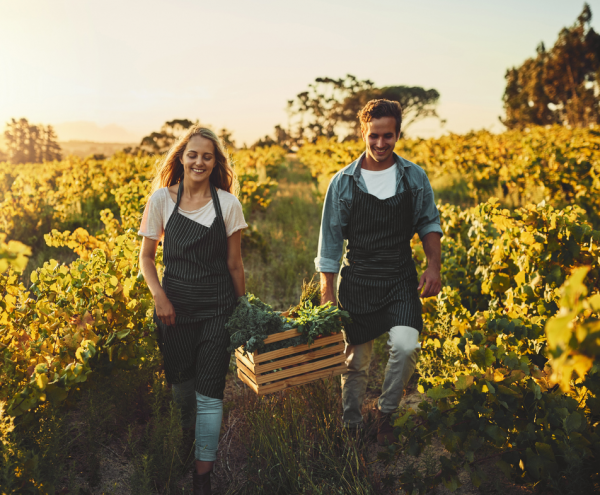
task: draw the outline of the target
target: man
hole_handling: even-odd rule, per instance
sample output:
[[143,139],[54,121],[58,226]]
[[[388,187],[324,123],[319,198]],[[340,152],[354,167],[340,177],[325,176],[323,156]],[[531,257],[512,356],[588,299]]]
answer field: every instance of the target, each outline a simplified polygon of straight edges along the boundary
[[[345,328],[346,352],[348,370],[342,377],[343,424],[354,432],[363,428],[361,407],[365,394],[374,339],[388,331],[390,352],[377,411],[377,440],[381,446],[394,441],[391,414],[397,409],[405,387],[414,371],[420,348],[418,337],[423,325],[420,297],[436,296],[440,291],[441,245],[442,229],[429,180],[421,168],[394,153],[394,147],[400,135],[402,111],[399,103],[386,100],[371,100],[358,114],[366,150],[360,158],[337,173],[330,182],[324,204],[316,266],[321,278],[322,304],[330,301],[335,304],[334,275],[338,272],[344,239],[348,241],[340,273],[338,288],[339,305],[350,313],[353,323]],[[419,235],[429,264],[419,282],[409,242],[416,231]]]

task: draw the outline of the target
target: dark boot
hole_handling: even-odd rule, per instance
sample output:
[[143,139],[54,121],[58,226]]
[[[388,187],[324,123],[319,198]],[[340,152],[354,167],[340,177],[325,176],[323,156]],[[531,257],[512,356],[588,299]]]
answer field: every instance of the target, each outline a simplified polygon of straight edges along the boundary
[[377,427],[377,441],[380,446],[390,445],[397,440],[394,435],[394,427],[392,423],[392,414],[394,413],[385,414],[378,410],[377,411],[376,421]]
[[211,481],[210,479],[211,471],[201,475],[197,473],[194,468],[193,477],[193,495],[212,495],[211,486]]

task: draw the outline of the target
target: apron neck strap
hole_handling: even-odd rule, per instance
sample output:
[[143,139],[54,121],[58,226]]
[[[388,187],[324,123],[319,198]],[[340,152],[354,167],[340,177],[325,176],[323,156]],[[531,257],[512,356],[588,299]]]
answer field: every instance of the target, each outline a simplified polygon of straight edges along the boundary
[[413,198],[413,193],[408,181],[407,176],[406,170],[404,170],[404,174],[403,175],[402,180],[404,184],[404,188],[405,192],[408,196],[408,202],[410,210],[410,214],[411,224],[414,224],[414,220],[413,215],[414,211]]
[[222,213],[216,187],[211,183],[209,182],[210,186],[211,194],[215,211],[217,217],[222,217]]
[[175,210],[176,212],[179,207],[179,205],[180,203],[183,190],[183,177],[182,177],[179,183],[179,187],[178,188],[176,204]]

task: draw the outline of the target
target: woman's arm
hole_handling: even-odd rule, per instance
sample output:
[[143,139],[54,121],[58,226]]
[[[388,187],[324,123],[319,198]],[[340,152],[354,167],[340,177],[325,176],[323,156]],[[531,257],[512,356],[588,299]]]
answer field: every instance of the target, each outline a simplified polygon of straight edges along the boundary
[[173,306],[167,297],[159,281],[155,263],[155,257],[158,244],[159,241],[151,239],[143,236],[139,259],[140,263],[140,268],[155,302],[156,312],[159,319],[166,325],[175,325],[175,312]]
[[244,269],[241,252],[241,237],[242,231],[238,230],[228,237],[227,242],[227,265],[233,282],[234,290],[236,297],[240,297],[244,295],[246,291],[245,286],[245,278]]

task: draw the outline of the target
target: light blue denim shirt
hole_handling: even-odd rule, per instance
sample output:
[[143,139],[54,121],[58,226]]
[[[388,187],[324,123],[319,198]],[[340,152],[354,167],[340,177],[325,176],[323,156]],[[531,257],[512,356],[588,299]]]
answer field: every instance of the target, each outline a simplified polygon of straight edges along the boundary
[[[366,193],[368,193],[365,181],[361,174],[361,165],[365,152],[358,159],[338,172],[331,180],[326,195],[323,210],[318,249],[315,265],[317,272],[335,273],[339,272],[339,264],[343,251],[343,244],[346,239],[352,201],[352,181],[356,181],[359,188]],[[396,186],[397,193],[403,192],[404,186],[402,179],[405,173],[409,184],[413,192],[413,235],[416,231],[421,239],[432,231],[442,235],[439,213],[434,201],[434,194],[426,174],[422,168],[394,153],[397,167]]]

